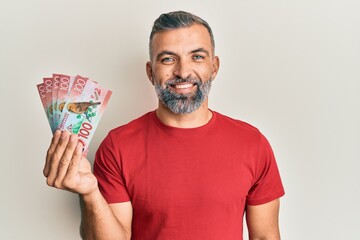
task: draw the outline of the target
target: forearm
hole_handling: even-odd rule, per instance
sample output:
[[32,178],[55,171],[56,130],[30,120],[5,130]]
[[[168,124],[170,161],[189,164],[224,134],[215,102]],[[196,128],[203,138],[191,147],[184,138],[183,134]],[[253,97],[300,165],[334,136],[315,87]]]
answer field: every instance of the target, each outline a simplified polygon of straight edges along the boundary
[[82,239],[87,240],[126,240],[130,239],[130,231],[125,229],[120,223],[115,216],[110,207],[99,191],[99,190],[89,196],[80,196],[80,202],[82,215],[82,219],[80,228],[80,232]]

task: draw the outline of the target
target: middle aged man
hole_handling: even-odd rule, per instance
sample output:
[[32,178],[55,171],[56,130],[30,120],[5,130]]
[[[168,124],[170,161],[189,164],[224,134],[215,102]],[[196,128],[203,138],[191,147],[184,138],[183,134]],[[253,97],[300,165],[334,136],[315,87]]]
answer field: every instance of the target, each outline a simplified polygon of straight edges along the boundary
[[127,124],[112,130],[102,143],[96,155],[93,175],[89,162],[81,156],[81,145],[77,140],[77,136],[58,131],[54,135],[47,156],[44,172],[48,185],[78,193],[82,201],[82,220],[81,231],[84,239],[107,239],[174,240],[178,239],[215,240],[243,239],[243,216],[245,211],[250,239],[280,239],[278,223],[279,199],[284,193],[276,162],[270,146],[265,138],[257,129],[246,123],[225,116],[208,108],[208,93],[219,68],[219,59],[215,54],[214,38],[210,27],[204,20],[190,13],[178,11],[161,15],[155,22],[150,37],[150,60],[146,65],[147,76],[154,86],[159,99],[158,108]]

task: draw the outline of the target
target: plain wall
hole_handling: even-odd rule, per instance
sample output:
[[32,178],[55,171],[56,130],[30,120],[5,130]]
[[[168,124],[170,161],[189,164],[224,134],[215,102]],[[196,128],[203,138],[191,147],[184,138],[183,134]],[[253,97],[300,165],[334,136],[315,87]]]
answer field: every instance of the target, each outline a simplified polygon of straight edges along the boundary
[[145,74],[145,64],[148,59],[148,38],[153,21],[162,13],[180,9],[195,13],[209,22],[215,34],[216,52],[221,61],[220,71],[210,94],[210,107],[217,111],[248,122],[259,128],[271,142],[278,162],[286,192],[281,201],[280,224],[283,239],[300,240],[318,240],[359,239],[360,193],[359,182],[360,158],[360,1],[343,0],[205,1],[184,0],[180,1],[115,1],[74,0],[54,1],[42,0],[24,1],[0,0],[0,47],[1,115],[0,239],[24,239],[49,240],[80,239],[78,232],[80,219],[78,197],[74,194],[47,187],[42,172],[45,154],[51,138],[51,133],[35,85],[51,73],[81,74],[99,82],[113,91],[113,95],[101,121],[90,147],[89,159],[93,159],[96,149],[109,130],[156,108],[157,100],[153,89]]

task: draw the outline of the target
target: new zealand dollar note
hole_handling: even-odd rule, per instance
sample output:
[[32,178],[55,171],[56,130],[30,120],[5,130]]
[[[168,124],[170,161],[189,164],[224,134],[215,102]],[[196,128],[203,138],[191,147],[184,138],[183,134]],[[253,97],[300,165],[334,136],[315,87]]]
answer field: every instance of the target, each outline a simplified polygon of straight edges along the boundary
[[45,90],[45,110],[47,117],[48,117],[52,132],[54,132],[56,129],[55,122],[54,124],[53,112],[52,97],[53,81],[52,77],[45,77],[44,79],[43,77],[43,82]]
[[105,89],[95,82],[80,76],[76,76],[72,85],[68,96],[61,113],[59,129],[61,130],[65,130],[71,133],[78,134],[80,140],[84,146],[84,153],[86,156],[89,144],[94,134],[96,128],[105,109],[111,95],[111,91]]
[[42,104],[45,114],[49,123],[51,130],[52,128],[52,124],[49,117],[48,116],[47,110],[46,93],[45,87],[44,83],[39,83],[41,84],[37,84],[37,88]]
[[84,147],[83,151],[85,156],[87,154],[89,145],[102,116],[106,108],[112,93],[111,91],[106,89],[102,87],[97,83],[96,86],[92,93],[90,101],[86,104],[90,105],[85,112],[85,117],[82,123],[78,133],[78,138],[82,143]]
[[74,134],[78,134],[79,141],[81,141],[84,147],[83,150],[83,155],[87,154],[89,145],[92,138],[110,98],[112,92],[104,88],[97,83],[85,77],[79,76],[70,76],[62,74],[53,74],[51,78],[43,78],[43,82],[37,85],[38,92],[52,131],[53,132],[57,129],[64,130]]
[[77,134],[80,129],[81,124],[84,119],[83,113],[87,110],[79,103],[90,101],[90,95],[92,91],[96,84],[91,81],[87,78],[78,75],[76,76],[72,85],[69,89],[68,95],[65,102],[59,106],[61,110],[60,123],[58,127],[61,130],[67,130],[68,132]]
[[59,87],[60,79],[60,75],[58,74],[53,74],[52,77],[52,82],[53,80],[52,87],[52,102],[53,116],[54,126],[56,129],[59,123],[60,115],[60,113],[57,106],[57,98]]
[[59,128],[60,122],[60,118],[67,99],[71,89],[71,87],[74,81],[75,77],[62,74],[55,74],[54,73],[53,78],[55,78],[54,75],[59,78],[59,86],[57,92],[56,101],[54,104],[54,110],[55,118],[57,123],[55,128]]

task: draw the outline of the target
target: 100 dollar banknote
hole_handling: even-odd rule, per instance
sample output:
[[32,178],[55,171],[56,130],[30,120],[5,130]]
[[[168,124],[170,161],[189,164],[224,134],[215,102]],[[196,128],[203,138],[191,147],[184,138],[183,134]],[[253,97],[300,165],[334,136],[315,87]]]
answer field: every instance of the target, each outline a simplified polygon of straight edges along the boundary
[[41,84],[37,84],[37,88],[42,104],[43,108],[49,123],[51,130],[53,130],[53,124],[51,120],[48,115],[47,101],[46,96],[46,92],[44,83],[39,83]]
[[103,88],[98,84],[80,76],[76,76],[73,83],[68,97],[62,109],[62,113],[60,119],[59,129],[68,131],[71,133],[78,134],[79,140],[83,143],[85,153],[87,150],[90,142],[94,134],[95,130],[106,107],[112,92]]
[[[97,83],[85,77],[78,75],[74,77],[62,74],[53,74],[53,78],[44,78],[43,83],[37,85],[38,91],[47,117],[53,132],[57,129],[64,131],[67,131],[73,134],[78,134],[78,138],[84,147],[84,155],[86,155],[91,140],[98,125],[102,115],[107,105],[112,93],[111,91],[104,88]],[[46,90],[46,86],[51,89]]]

